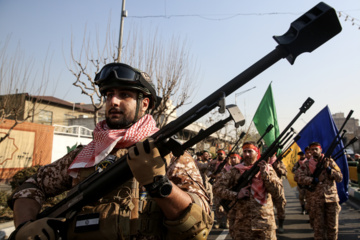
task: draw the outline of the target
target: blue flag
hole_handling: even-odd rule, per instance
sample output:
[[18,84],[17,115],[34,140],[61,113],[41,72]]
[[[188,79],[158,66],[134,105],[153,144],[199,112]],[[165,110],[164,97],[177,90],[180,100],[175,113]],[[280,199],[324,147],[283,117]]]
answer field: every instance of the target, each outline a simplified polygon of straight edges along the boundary
[[[338,134],[338,130],[334,122],[328,106],[326,106],[299,132],[300,138],[297,142],[298,146],[303,150],[312,142],[320,142],[324,154],[327,151],[336,135]],[[337,187],[338,193],[340,200],[340,204],[348,200],[349,195],[348,193],[349,173],[347,160],[345,154],[341,154],[343,155],[337,159],[336,162],[340,169],[343,175],[343,179],[341,183],[337,183]],[[344,148],[342,141],[337,145],[332,154],[334,154],[340,151]]]

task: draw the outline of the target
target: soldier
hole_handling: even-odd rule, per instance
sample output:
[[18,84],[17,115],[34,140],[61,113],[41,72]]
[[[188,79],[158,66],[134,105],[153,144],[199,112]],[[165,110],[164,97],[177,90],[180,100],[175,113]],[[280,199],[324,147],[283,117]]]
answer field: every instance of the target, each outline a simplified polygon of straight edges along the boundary
[[[106,100],[106,120],[99,122],[94,131],[94,140],[86,146],[79,147],[62,158],[48,165],[40,167],[38,172],[12,193],[9,204],[14,210],[14,218],[16,229],[13,234],[13,239],[58,239],[56,235],[60,232],[62,239],[166,239],[206,239],[211,228],[212,222],[210,215],[209,200],[204,190],[200,174],[192,157],[187,152],[176,159],[171,160],[167,157],[165,163],[152,139],[146,138],[157,131],[156,124],[153,118],[147,112],[155,107],[157,98],[156,93],[150,82],[150,77],[145,73],[125,64],[117,63],[112,63],[104,66],[96,76],[95,81]],[[97,169],[117,160],[128,151],[127,162],[134,177],[98,201],[85,206],[66,220],[66,228],[63,229],[63,219],[50,218],[35,219],[45,199],[59,194],[73,187]],[[147,194],[146,202],[139,198],[139,192],[142,187],[146,188]]]
[[209,176],[211,173],[209,169],[210,169],[210,163],[211,157],[210,159],[210,154],[207,150],[203,150],[202,153],[201,160],[196,162],[201,175],[203,182],[203,184],[206,190],[207,196],[209,197],[210,201],[210,206],[212,209],[213,203],[213,195],[212,186],[209,182]]
[[271,165],[262,160],[259,164],[260,170],[251,181],[249,185],[243,188],[238,192],[233,191],[232,187],[236,185],[240,177],[245,171],[250,169],[253,165],[260,157],[260,152],[255,142],[245,142],[243,145],[243,162],[235,166],[223,175],[218,178],[214,185],[214,193],[222,199],[232,200],[235,204],[228,213],[230,234],[233,239],[276,239],[276,226],[274,214],[272,198],[271,193],[275,196],[279,194],[279,189],[283,186]]
[[[312,199],[309,201],[312,201],[311,213],[313,216],[314,239],[338,239],[338,218],[341,208],[339,204],[339,199],[336,186],[336,182],[341,182],[343,176],[338,166],[332,158],[325,158],[320,144],[316,142],[314,142],[309,145],[312,157],[301,166],[298,171],[299,172],[298,181],[300,184],[305,185],[312,186],[314,190],[313,194],[311,194]],[[319,176],[312,176],[317,168],[321,171]],[[323,167],[320,170],[319,167]]]
[[[279,190],[280,192],[275,196],[273,196],[273,201],[276,211],[278,222],[278,227],[277,232],[281,233],[285,232],[283,227],[286,214],[285,213],[286,200],[285,195],[284,189],[282,186]],[[273,162],[272,165],[275,171],[281,182],[283,178],[286,178],[287,172],[287,171],[286,167],[282,161],[276,161],[275,155],[271,162]]]
[[[220,204],[220,200],[221,200],[219,197],[214,195],[214,199],[215,217],[216,221],[214,225],[215,230],[216,229],[220,227],[221,228],[228,229],[229,227],[228,221],[227,218],[226,213],[223,208]],[[210,177],[215,179],[222,175],[223,174],[231,168],[230,157],[226,159],[226,154],[224,150],[220,149],[217,152],[217,158],[212,161],[212,166],[213,172],[217,172],[219,167],[221,166],[220,164],[224,161],[226,162],[222,169],[215,177],[214,174],[211,174]]]
[[[297,188],[299,195],[299,200],[301,205],[302,211],[301,209],[301,214],[305,215],[306,213],[305,207],[306,203],[305,198],[306,190],[303,186],[298,183],[297,184]],[[301,151],[298,153],[299,159],[296,163],[295,163],[293,168],[292,171],[295,175],[294,176],[294,181],[297,182],[298,182],[297,170],[298,170],[301,165],[303,165],[306,160],[305,153]]]

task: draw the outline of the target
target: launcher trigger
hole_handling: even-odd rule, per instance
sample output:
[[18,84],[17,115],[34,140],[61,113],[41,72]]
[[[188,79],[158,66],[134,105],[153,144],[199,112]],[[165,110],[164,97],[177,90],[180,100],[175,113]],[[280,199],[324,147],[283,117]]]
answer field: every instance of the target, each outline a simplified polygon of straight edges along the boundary
[[225,113],[226,106],[225,105],[225,100],[226,96],[224,92],[219,93],[223,96],[220,97],[220,100],[218,102],[219,109],[219,113],[223,114],[224,113]]

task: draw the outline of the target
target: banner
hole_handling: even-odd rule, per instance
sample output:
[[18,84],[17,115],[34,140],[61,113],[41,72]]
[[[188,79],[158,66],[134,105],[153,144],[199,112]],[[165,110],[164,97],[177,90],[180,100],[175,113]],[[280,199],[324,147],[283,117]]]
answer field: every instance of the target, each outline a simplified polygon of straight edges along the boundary
[[[8,180],[18,171],[24,168],[29,167],[48,164],[51,162],[53,139],[54,127],[46,125],[24,122],[19,124],[11,131],[9,136],[5,140],[0,143],[0,181],[4,181]],[[0,124],[0,137],[4,136],[8,133],[10,128],[14,125],[15,121],[11,120],[5,120],[5,122]]]
[[[321,145],[324,153],[328,150],[333,140],[337,136],[338,130],[334,122],[329,109],[327,105],[299,132],[300,138],[297,142],[297,145],[303,150],[312,142],[319,142]],[[335,161],[340,168],[343,175],[343,179],[341,183],[337,183],[337,187],[338,193],[340,199],[340,203],[345,202],[348,198],[348,193],[349,173],[347,160],[344,154]],[[341,140],[340,142],[333,151],[333,155],[344,148],[343,144]],[[292,163],[290,159],[287,163]]]
[[275,104],[273,97],[271,83],[270,83],[259,105],[253,118],[253,121],[261,137],[264,133],[265,133],[267,128],[271,124],[274,126],[269,133],[266,134],[263,138],[267,146],[270,146],[279,135],[280,134],[278,125],[276,109]]

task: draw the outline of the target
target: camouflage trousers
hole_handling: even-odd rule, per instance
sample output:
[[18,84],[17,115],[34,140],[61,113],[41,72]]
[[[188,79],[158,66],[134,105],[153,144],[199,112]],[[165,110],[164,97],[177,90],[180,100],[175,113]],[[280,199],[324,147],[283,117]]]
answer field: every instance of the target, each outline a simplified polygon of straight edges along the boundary
[[305,196],[305,200],[307,204],[305,206],[306,211],[309,215],[310,224],[313,229],[313,217],[314,219],[313,215],[314,215],[313,211],[311,211],[312,205],[314,205],[315,200],[313,198],[313,193],[307,190],[306,189]]
[[214,196],[214,200],[215,214],[215,218],[218,224],[222,227],[226,226],[227,220],[227,214],[223,208],[220,204],[221,198]]
[[237,240],[275,240],[277,239],[276,234],[276,230],[255,230],[257,231],[251,230],[245,230],[234,227],[231,227],[229,231],[232,238],[232,239]]
[[301,189],[298,185],[297,188],[297,189],[299,193],[299,200],[301,205],[305,205],[305,199],[306,189],[302,188]]
[[285,219],[285,208],[286,202],[285,195],[283,187],[281,191],[281,196],[278,198],[274,198],[273,201],[274,206],[276,210],[276,214],[278,219]]
[[313,213],[313,217],[314,239],[317,240],[321,240],[323,239],[334,240],[338,239],[338,227],[339,213],[341,208],[338,202],[324,203],[316,200],[311,209]]

